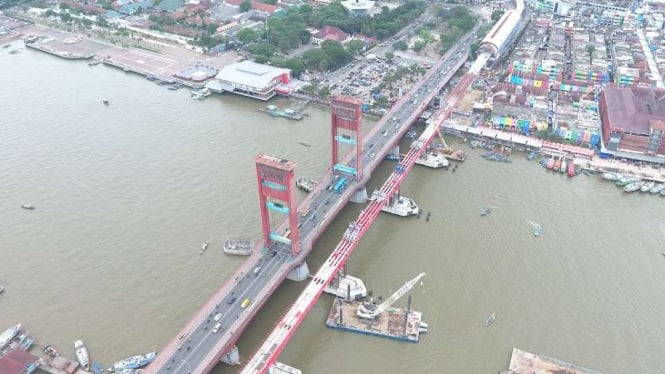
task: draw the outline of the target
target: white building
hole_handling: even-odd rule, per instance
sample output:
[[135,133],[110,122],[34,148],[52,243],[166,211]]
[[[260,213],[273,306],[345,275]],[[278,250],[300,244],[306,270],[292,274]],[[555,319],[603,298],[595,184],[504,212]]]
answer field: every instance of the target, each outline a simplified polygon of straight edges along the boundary
[[289,93],[280,91],[279,85],[285,85],[289,83],[291,78],[290,73],[290,69],[279,68],[268,65],[259,64],[251,61],[245,61],[234,64],[222,68],[215,78],[205,86],[211,90],[219,93],[226,92],[230,92],[262,100],[268,100],[278,93]]

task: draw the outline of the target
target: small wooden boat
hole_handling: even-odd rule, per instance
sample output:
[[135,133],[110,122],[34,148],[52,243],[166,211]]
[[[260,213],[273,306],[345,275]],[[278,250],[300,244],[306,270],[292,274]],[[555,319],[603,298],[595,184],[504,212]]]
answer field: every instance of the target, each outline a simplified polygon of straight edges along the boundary
[[486,319],[485,324],[486,327],[488,327],[492,325],[496,318],[496,313],[492,312],[494,313],[489,314]]
[[5,289],[4,286],[0,285],[0,294],[4,292]]
[[298,143],[306,147],[310,147],[311,145],[310,143],[303,141],[302,141]]
[[205,242],[204,242],[200,250],[200,254],[203,254],[207,249],[209,245],[209,242],[207,241]]
[[22,209],[29,210],[33,210],[36,208],[32,205],[28,204],[22,204],[21,207]]
[[539,224],[535,224],[534,227],[534,235],[535,237],[539,237],[542,233],[542,226]]
[[47,355],[51,357],[55,357],[59,356],[58,352],[51,346],[47,344],[42,347],[42,351]]
[[102,102],[103,104],[108,106],[110,103],[107,99],[102,99]]
[[487,214],[491,213],[491,209],[489,208],[483,208],[482,210],[481,208],[480,215],[482,216],[489,215]]

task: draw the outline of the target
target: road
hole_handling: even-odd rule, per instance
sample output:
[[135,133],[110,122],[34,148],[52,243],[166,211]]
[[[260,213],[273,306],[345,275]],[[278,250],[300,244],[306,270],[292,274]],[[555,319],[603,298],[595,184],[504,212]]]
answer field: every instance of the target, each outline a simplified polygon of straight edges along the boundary
[[[241,273],[233,281],[227,292],[214,301],[214,306],[196,322],[195,327],[181,334],[177,346],[160,367],[148,367],[147,373],[200,373],[209,371],[208,367],[221,349],[228,350],[235,342],[246,325],[269,296],[271,290],[283,280],[291,269],[303,261],[312,244],[336,215],[328,213],[339,211],[346,202],[347,195],[331,191],[327,187],[333,177],[329,171],[326,175],[328,179],[321,181],[303,204],[309,204],[311,211],[307,216],[299,218],[302,254],[292,259],[289,246],[275,242]],[[420,113],[428,103],[423,101],[444,80],[448,80],[456,72],[449,67],[456,63],[461,63],[460,59],[466,60],[466,48],[472,35],[471,33],[445,56],[447,66],[414,91],[409,93],[413,95],[398,108],[391,112],[388,118],[382,119],[364,139],[363,165],[365,165],[364,177],[360,182],[351,181],[346,188],[355,190],[365,184],[375,167],[399,140],[396,136],[398,132],[403,133],[412,123],[406,123],[415,112]],[[250,299],[250,304],[244,309],[241,305],[244,299]],[[349,157],[346,165],[355,165],[355,158]],[[222,313],[221,320],[213,321],[217,313]],[[220,324],[219,331],[213,332],[216,323]]]

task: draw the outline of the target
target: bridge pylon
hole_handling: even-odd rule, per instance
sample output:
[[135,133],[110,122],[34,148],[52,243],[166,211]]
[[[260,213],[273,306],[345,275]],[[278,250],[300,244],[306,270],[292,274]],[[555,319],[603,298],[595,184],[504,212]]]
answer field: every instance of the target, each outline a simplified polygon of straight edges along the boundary
[[[333,173],[336,175],[345,174],[357,181],[362,178],[362,132],[361,125],[362,119],[361,100],[355,98],[343,96],[338,96],[330,99],[331,123],[331,131],[332,153],[331,162]],[[345,154],[340,154],[340,147],[342,144],[349,145],[354,148],[355,162],[353,166],[344,164]]]
[[[297,209],[298,203],[295,182],[295,162],[264,154],[258,154],[255,158],[261,218],[263,233],[263,244],[266,249],[275,241],[290,246],[292,255],[296,256],[300,251],[300,238],[298,226],[298,216]],[[271,226],[270,217],[271,212],[286,214],[288,218],[288,227],[281,233]]]

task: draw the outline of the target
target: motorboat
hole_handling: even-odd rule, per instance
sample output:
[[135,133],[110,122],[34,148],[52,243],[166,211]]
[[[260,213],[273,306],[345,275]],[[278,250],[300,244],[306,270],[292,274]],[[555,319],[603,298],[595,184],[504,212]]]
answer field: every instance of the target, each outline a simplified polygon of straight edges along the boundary
[[616,181],[616,186],[620,187],[624,187],[632,183],[640,181],[639,180],[639,179],[635,177],[623,177]]
[[622,178],[622,175],[618,173],[608,172],[602,174],[602,178],[609,181],[617,181]]
[[298,143],[306,147],[310,147],[311,145],[310,143],[303,141],[302,141]]
[[84,344],[82,340],[77,340],[74,344],[74,345],[76,352],[76,356],[81,366],[85,371],[89,371],[90,369],[90,364],[88,351]]
[[496,313],[494,312],[490,314],[489,314],[486,319],[485,324],[486,328],[487,327],[491,326],[494,322],[496,318]]
[[534,159],[538,156],[538,152],[534,151],[532,151],[527,154],[526,159],[530,161]]
[[565,159],[562,159],[560,167],[558,171],[562,173],[566,172],[568,163],[567,162]]
[[664,189],[659,192],[659,193],[661,196],[665,196],[665,189]]
[[4,292],[5,289],[4,286],[0,285],[0,294]]
[[480,215],[483,216],[487,215],[491,213],[491,209],[489,208],[483,208],[482,210],[481,208]]
[[227,240],[224,245],[223,250],[226,254],[241,255],[249,255],[252,253],[254,246],[254,242],[247,240]]
[[657,194],[664,190],[665,188],[665,183],[659,183],[661,184],[657,184],[648,191],[653,194]]
[[42,346],[42,351],[47,355],[51,357],[55,357],[59,356],[59,354],[51,345],[45,344],[47,345]]
[[316,186],[319,183],[313,179],[305,177],[298,177],[296,181],[296,187],[301,190],[308,193],[312,191]]
[[534,235],[535,237],[539,237],[542,233],[542,226],[539,224],[535,224],[534,227]]
[[656,183],[653,181],[648,181],[644,183],[640,189],[641,192],[648,192],[654,187]]
[[641,188],[644,184],[644,182],[638,181],[631,183],[623,187],[623,191],[628,193],[637,191],[641,189]]
[[21,207],[22,209],[29,210],[33,210],[36,208],[32,205],[28,204],[22,204]]
[[149,364],[154,360],[156,356],[156,352],[151,352],[144,355],[136,355],[114,363],[112,367],[113,371],[119,371],[127,369],[136,369],[140,368]]
[[20,331],[21,329],[21,325],[20,323],[18,324],[13,326],[7,329],[3,332],[0,335],[0,348],[2,348],[9,344],[17,335]]
[[200,250],[200,254],[203,254],[207,249],[209,245],[209,242],[207,241],[205,242],[204,242]]

